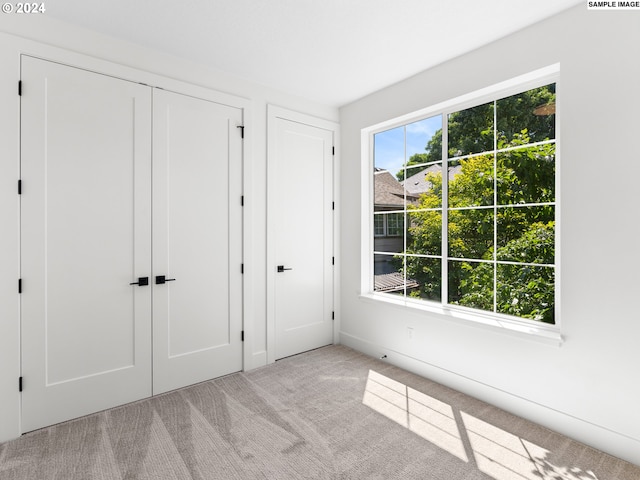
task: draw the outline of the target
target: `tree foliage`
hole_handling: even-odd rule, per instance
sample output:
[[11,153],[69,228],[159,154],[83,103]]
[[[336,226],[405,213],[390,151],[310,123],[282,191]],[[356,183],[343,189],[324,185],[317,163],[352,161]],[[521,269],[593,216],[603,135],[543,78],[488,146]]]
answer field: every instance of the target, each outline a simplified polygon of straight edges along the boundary
[[[555,83],[497,100],[495,104],[492,102],[450,114],[448,120],[448,158],[494,150],[494,130],[495,130],[504,143],[498,148],[503,148],[516,138],[523,130],[527,130],[529,139],[532,143],[555,138],[555,115],[537,115],[533,113],[538,108],[546,105],[555,107]],[[425,147],[425,152],[412,155],[405,164],[406,168],[417,165],[442,160],[442,128],[434,134]],[[399,181],[404,180],[406,170],[402,169],[396,174]],[[497,125],[494,129],[494,108],[496,111]]]
[[[448,257],[448,303],[551,323],[555,323],[554,314],[555,180],[555,144],[530,145],[534,143],[555,138],[554,114],[537,115],[532,112],[542,105],[553,105],[555,101],[555,86],[549,85],[490,103],[451,114],[448,120],[448,169],[454,169],[456,175],[449,175],[447,220],[448,252],[442,252],[442,173],[429,172],[425,175],[432,188],[421,195],[416,203],[408,207],[408,231],[405,269],[408,277],[417,281],[421,287],[411,292],[411,296],[439,300],[441,295],[441,272],[443,267],[440,258],[428,258],[423,255]],[[430,140],[423,153],[412,156],[406,165],[440,160],[443,133],[440,129]],[[494,148],[502,151],[494,155]]]

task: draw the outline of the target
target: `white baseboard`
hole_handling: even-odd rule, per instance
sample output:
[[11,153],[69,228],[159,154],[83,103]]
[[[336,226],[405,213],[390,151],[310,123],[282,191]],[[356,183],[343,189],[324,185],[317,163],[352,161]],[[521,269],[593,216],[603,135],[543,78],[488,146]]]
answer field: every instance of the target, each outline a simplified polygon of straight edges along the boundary
[[340,337],[341,344],[376,358],[386,355],[384,361],[396,366],[454,389],[560,433],[592,447],[640,466],[640,440],[619,433],[546,406],[542,405],[444,369],[349,334],[341,332]]

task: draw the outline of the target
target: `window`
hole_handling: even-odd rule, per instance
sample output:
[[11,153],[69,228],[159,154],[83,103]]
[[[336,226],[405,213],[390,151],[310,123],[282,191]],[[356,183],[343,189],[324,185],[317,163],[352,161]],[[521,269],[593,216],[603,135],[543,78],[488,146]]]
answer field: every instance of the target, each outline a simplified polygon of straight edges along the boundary
[[402,237],[404,234],[404,213],[380,213],[375,215],[374,216],[374,235],[378,237]]
[[376,215],[375,217],[374,215],[374,235],[377,236],[385,236],[386,231],[385,227],[384,216],[380,215]]
[[404,234],[404,213],[376,213],[374,216],[374,237],[402,237]]
[[[366,209],[373,212],[373,268],[368,279],[374,294],[394,295],[410,302],[438,302],[442,305],[555,325],[556,231],[556,83],[545,81],[499,91],[476,102],[466,99],[464,104],[451,104],[422,118],[418,117],[391,128],[384,127],[371,130],[373,150],[373,199]],[[392,242],[389,236],[399,236]]]

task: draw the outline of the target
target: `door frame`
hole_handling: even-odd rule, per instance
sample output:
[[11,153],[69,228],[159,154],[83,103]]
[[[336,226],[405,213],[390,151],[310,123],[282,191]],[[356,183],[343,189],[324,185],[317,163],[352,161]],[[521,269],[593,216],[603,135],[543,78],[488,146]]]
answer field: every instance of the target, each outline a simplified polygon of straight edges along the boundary
[[333,301],[335,314],[333,328],[333,342],[338,344],[340,328],[340,309],[339,286],[340,273],[339,223],[340,187],[338,171],[340,150],[340,129],[338,123],[298,112],[268,103],[267,108],[267,214],[266,237],[267,241],[266,256],[266,334],[267,364],[275,363],[275,278],[273,273],[276,267],[275,252],[275,234],[273,222],[270,220],[274,218],[275,198],[277,187],[275,177],[275,162],[277,162],[276,141],[277,130],[276,123],[278,119],[290,121],[330,131],[333,135],[335,150],[332,163],[332,188],[335,207],[333,213],[333,248],[335,260],[333,272]]

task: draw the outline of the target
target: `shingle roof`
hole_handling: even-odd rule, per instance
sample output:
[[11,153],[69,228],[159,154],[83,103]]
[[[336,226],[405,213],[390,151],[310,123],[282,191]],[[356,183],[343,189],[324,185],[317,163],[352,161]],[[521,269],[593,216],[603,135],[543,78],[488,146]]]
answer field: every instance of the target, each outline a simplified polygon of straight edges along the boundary
[[[436,173],[440,171],[442,167],[439,165],[432,165],[409,177],[402,182],[400,182],[410,194],[418,195],[429,191],[432,187],[432,183],[426,180],[426,175],[429,173]],[[461,172],[461,165],[456,165],[458,166],[449,167],[449,181],[450,181]]]
[[[374,204],[377,206],[383,206],[404,208],[405,202],[405,191],[402,185],[391,173],[386,170],[383,170],[374,172]],[[407,193],[407,201],[410,203],[418,199],[416,196]]]

